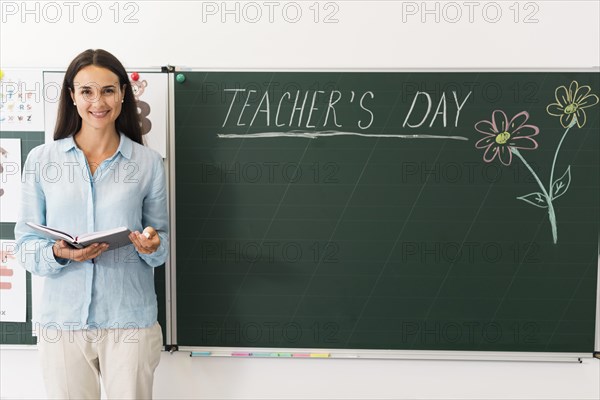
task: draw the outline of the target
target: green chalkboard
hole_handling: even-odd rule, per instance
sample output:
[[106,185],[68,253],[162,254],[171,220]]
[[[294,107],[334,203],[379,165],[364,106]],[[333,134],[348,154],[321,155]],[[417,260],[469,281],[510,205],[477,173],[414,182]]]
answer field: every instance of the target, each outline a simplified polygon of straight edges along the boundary
[[[31,275],[28,271],[26,274],[26,294],[27,298],[26,317],[26,322],[22,323],[10,322],[0,322],[0,344],[15,344],[36,345],[37,339],[33,336],[32,313],[32,292]],[[35,147],[44,143],[44,132],[15,132],[1,131],[0,137],[21,139],[21,153],[22,167],[30,151]],[[163,331],[163,336],[166,340],[166,333],[165,328],[167,324],[166,320],[165,281],[165,273],[164,266],[155,270],[155,283],[157,295],[160,300],[158,306],[158,318],[161,324]],[[5,240],[15,240],[14,233],[15,223],[0,223],[0,239]],[[0,303],[2,294],[0,291]]]
[[378,73],[332,72],[184,72],[185,82],[175,84],[175,137],[177,345],[193,346],[358,349],[410,349],[557,352],[590,352],[594,351],[599,221],[599,87],[599,73],[559,72]]
[[[0,344],[36,344],[37,340],[32,334],[32,325],[31,320],[32,316],[31,275],[28,271],[26,274],[26,293],[27,297],[26,318],[26,322],[22,323],[10,322],[0,322]],[[21,139],[21,169],[29,152],[35,147],[44,143],[44,132],[17,132],[1,131],[0,137],[8,139]],[[0,239],[5,240],[15,240],[14,233],[15,223],[0,223]],[[0,303],[1,301],[2,292],[0,292]]]

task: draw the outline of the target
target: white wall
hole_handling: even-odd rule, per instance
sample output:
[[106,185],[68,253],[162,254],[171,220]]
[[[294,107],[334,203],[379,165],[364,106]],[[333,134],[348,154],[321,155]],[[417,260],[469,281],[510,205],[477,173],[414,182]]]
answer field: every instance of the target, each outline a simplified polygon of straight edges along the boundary
[[[279,6],[262,6],[269,1],[243,2],[223,1],[133,1],[121,3],[119,15],[110,7],[114,2],[77,1],[71,16],[68,7],[43,6],[62,2],[27,2],[31,14],[25,13],[20,1],[3,1],[1,51],[1,64],[13,67],[66,67],[69,61],[83,49],[101,47],[113,52],[129,67],[149,67],[169,64],[181,66],[212,68],[410,68],[587,67],[599,65],[599,6],[597,1],[537,1],[521,2],[515,7],[516,0],[448,2],[442,1],[342,1],[320,2],[318,23],[314,22],[315,12],[309,9],[316,1],[273,1]],[[262,19],[254,23],[257,8],[246,4],[261,4]],[[295,3],[303,12],[297,23],[286,22],[295,19]],[[239,23],[235,22],[236,14],[225,14],[225,7],[234,11],[237,3]],[[322,21],[333,12],[338,22],[326,23]],[[137,22],[123,22],[132,11]],[[102,12],[97,23],[86,22],[95,20],[97,8]],[[425,9],[434,10],[432,14],[425,13]]]
[[[314,0],[307,1],[243,2],[147,2],[143,1],[123,2],[116,7],[113,2],[75,2],[71,9],[63,2],[27,2],[27,14],[21,1],[0,1],[0,67],[26,67],[65,68],[73,57],[85,48],[104,48],[112,52],[129,68],[173,65],[200,68],[246,69],[475,68],[580,68],[600,65],[599,1],[533,1],[516,3],[512,1],[436,2],[350,1],[321,2],[316,24]],[[164,354],[156,376],[156,398],[475,398],[600,399],[600,364],[598,360],[586,359],[582,364],[462,361],[235,359],[211,358],[193,359],[182,353]],[[0,351],[0,397],[5,398],[44,398],[37,350],[12,349],[5,346]],[[323,23],[324,18],[333,12],[337,22]],[[137,22],[125,23],[125,19],[132,11]],[[303,12],[298,22],[293,23],[298,8]],[[258,23],[256,12],[259,8],[263,14]],[[101,13],[98,22],[92,23],[99,9]],[[224,7],[234,12],[225,15]]]
[[[184,353],[164,354],[155,377],[154,393],[156,399],[238,399],[242,398],[263,399],[499,399],[599,399],[600,361],[588,359],[581,364],[523,362],[441,361],[362,360],[284,359],[273,360],[265,359],[191,358]],[[10,351],[2,350],[0,386],[3,398],[44,399],[44,393],[37,351],[33,350]]]

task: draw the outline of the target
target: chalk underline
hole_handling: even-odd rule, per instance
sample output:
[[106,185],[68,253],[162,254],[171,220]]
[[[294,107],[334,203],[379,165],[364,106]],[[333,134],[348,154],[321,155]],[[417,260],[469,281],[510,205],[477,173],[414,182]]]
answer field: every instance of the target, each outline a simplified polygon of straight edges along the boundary
[[468,137],[458,136],[447,136],[441,135],[419,134],[406,135],[396,134],[369,134],[354,132],[330,131],[319,131],[315,132],[297,131],[291,131],[287,132],[267,132],[244,134],[218,134],[217,137],[224,139],[255,139],[262,138],[287,137],[317,139],[320,137],[345,136],[356,136],[374,138],[387,138],[410,139],[435,139],[458,140],[468,141]]

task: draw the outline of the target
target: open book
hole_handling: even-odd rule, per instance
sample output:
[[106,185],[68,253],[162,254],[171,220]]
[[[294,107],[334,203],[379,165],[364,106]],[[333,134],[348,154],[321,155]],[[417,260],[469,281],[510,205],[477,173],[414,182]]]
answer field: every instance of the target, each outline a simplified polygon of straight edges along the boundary
[[107,251],[113,250],[132,243],[128,237],[131,232],[127,227],[120,227],[108,230],[90,233],[74,237],[64,232],[43,225],[27,222],[27,225],[51,239],[60,240],[64,240],[75,248],[82,248],[94,243],[108,243],[109,247]]

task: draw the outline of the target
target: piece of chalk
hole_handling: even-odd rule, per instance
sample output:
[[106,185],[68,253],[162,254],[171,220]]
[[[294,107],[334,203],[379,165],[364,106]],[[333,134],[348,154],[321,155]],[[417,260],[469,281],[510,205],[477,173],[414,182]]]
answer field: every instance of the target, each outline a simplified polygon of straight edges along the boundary
[[310,356],[312,358],[329,358],[329,353],[311,353]]
[[310,353],[294,353],[293,355],[292,353],[292,357],[297,358],[309,357],[311,356]]
[[342,353],[338,353],[333,356],[330,355],[330,357],[339,358],[360,358],[359,355],[355,354],[348,354]]
[[278,353],[268,353],[264,352],[266,353],[252,353],[251,355],[254,357],[278,357]]
[[278,353],[278,357],[292,357],[292,353]]
[[191,352],[190,356],[192,357],[201,356],[209,356],[213,353],[209,352]]
[[146,227],[143,231],[143,233],[142,234],[148,239],[152,238],[156,233],[156,231],[151,227]]
[[243,352],[235,352],[231,353],[231,356],[236,357],[247,357],[251,356],[251,353]]

